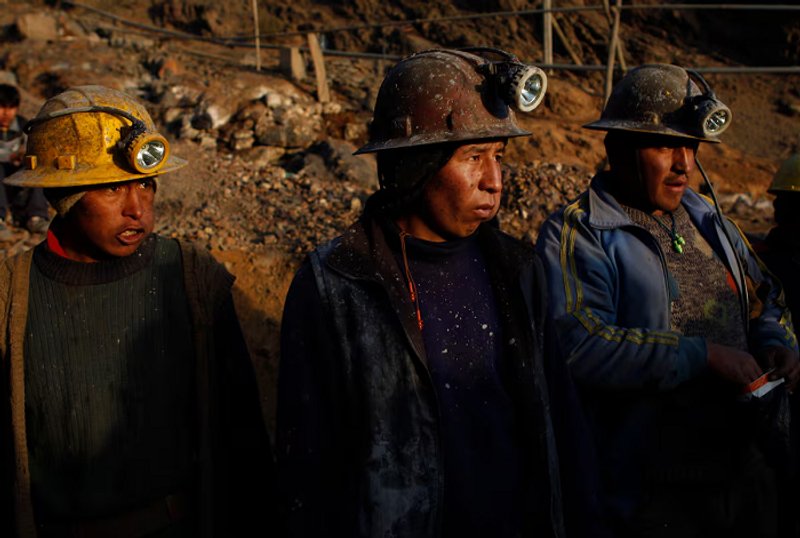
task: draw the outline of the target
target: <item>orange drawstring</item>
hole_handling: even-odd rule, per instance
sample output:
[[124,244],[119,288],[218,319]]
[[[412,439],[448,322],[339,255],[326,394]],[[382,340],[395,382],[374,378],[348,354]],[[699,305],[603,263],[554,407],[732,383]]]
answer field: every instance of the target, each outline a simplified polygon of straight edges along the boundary
[[411,235],[404,231],[400,231],[400,235],[401,249],[405,273],[408,283],[410,298],[415,307],[417,321],[420,332],[423,328],[423,323],[417,290],[409,266],[406,248],[405,238]]

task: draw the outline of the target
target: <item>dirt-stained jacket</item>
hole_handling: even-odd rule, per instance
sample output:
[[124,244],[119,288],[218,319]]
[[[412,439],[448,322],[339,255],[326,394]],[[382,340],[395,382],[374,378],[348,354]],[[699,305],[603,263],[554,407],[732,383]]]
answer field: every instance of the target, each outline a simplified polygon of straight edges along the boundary
[[[286,499],[291,536],[440,537],[444,470],[440,444],[437,399],[426,363],[425,348],[405,282],[378,222],[369,213],[369,203],[364,216],[340,237],[312,252],[297,274],[288,295],[283,319],[281,368],[279,378],[277,444],[280,482]],[[563,536],[558,463],[543,362],[541,320],[544,311],[541,266],[531,249],[486,224],[477,231],[487,260],[509,345],[504,351],[514,384],[509,390],[520,415],[533,493],[527,504],[528,528],[540,536]]]

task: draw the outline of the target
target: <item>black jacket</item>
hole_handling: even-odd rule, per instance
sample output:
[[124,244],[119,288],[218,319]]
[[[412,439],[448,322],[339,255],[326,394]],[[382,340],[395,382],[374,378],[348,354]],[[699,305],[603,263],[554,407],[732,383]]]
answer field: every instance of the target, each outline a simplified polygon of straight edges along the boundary
[[[425,348],[404,278],[387,243],[383,229],[368,211],[340,237],[312,252],[295,277],[288,295],[283,318],[281,367],[279,380],[277,446],[280,480],[287,504],[290,536],[432,537],[441,535],[441,512],[444,481],[436,395],[426,364]],[[503,351],[511,373],[509,387],[523,430],[530,488],[525,535],[563,536],[560,482],[543,356],[541,322],[544,311],[542,266],[532,249],[485,224],[477,231],[492,279],[507,345]]]

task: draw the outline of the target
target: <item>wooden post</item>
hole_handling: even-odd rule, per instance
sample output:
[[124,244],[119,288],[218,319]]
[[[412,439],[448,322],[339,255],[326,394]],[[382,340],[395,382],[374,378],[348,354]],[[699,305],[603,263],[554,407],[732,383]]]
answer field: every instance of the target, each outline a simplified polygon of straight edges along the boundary
[[575,51],[572,47],[567,36],[559,24],[557,16],[554,13],[552,20],[553,28],[573,61],[575,65],[583,65],[583,60]]
[[[620,42],[618,39],[616,49],[617,61],[619,61],[621,68],[623,72],[627,71],[627,68],[623,53],[621,40]],[[613,23],[613,19],[609,3],[609,0],[603,0],[603,3],[610,27]]]
[[260,72],[261,68],[260,41],[259,22],[257,0],[252,0],[252,5],[254,25],[255,48],[256,50],[256,70]]
[[306,79],[306,72],[305,63],[301,54],[299,47],[286,47],[280,49],[280,71],[292,80],[297,82]]
[[308,43],[314,67],[317,86],[317,95],[318,101],[324,103],[330,101],[330,94],[327,80],[323,54],[322,53],[318,37],[316,33],[308,33],[307,36]]
[[552,0],[543,0],[543,6],[544,10],[543,17],[543,35],[544,57],[544,65],[551,65],[553,62],[553,51],[552,28],[552,22],[553,18],[551,10],[552,6]]
[[619,35],[619,31],[621,8],[622,0],[615,0],[615,6],[613,9],[613,21],[609,43],[608,61],[607,65],[606,74],[604,98],[604,107],[610,96],[613,86],[614,61],[616,56],[617,46]]

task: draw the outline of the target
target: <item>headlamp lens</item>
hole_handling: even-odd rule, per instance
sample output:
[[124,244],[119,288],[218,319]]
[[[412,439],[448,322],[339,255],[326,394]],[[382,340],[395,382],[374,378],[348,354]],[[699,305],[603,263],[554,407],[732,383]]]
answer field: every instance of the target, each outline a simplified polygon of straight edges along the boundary
[[149,169],[154,167],[161,163],[164,160],[166,152],[166,146],[161,140],[152,140],[142,145],[136,155],[136,162],[138,166],[144,169]]
[[541,77],[537,76],[532,76],[526,80],[520,91],[520,101],[523,106],[529,106],[535,103],[541,92],[543,85]]
[[721,109],[714,112],[707,117],[704,124],[704,127],[707,132],[711,134],[716,134],[724,130],[727,126],[730,116],[727,110]]
[[704,137],[715,137],[719,135],[730,126],[732,118],[732,114],[729,108],[719,100],[705,96],[700,96],[694,105],[695,124],[700,132],[699,134]]
[[161,168],[168,158],[169,152],[169,146],[166,140],[162,135],[152,132],[143,132],[125,145],[130,165],[139,173],[152,173]]
[[505,91],[507,102],[522,112],[529,112],[536,108],[542,101],[546,92],[547,84],[547,78],[544,72],[537,67],[520,64],[512,64],[509,70],[506,81],[507,86]]

